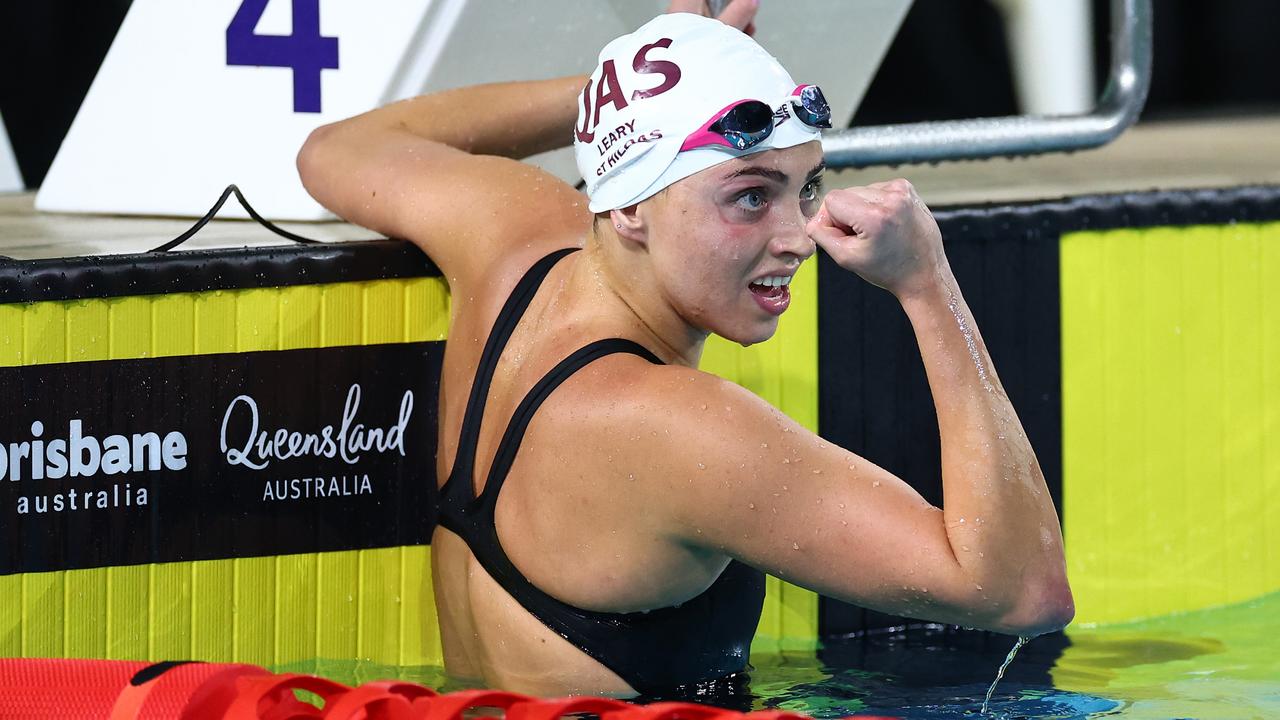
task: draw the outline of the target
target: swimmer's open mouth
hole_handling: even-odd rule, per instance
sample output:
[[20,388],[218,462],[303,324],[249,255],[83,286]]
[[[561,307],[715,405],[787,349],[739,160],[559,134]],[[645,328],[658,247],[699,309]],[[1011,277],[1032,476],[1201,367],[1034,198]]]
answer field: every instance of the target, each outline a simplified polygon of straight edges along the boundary
[[749,284],[749,289],[755,294],[762,297],[770,299],[779,299],[789,294],[789,284],[791,280],[791,276],[770,276]]

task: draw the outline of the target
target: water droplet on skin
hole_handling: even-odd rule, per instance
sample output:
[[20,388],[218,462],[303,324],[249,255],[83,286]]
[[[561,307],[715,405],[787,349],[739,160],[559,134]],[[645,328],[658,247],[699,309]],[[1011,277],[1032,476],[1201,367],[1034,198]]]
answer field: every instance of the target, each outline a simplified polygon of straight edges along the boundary
[[822,471],[819,469],[815,469],[811,472],[816,475],[821,474]]
[[700,470],[704,470],[705,468],[705,466],[702,462],[698,463],[698,467]]
[[707,405],[705,403],[700,406],[700,409],[705,411],[707,409]]
[[761,447],[762,449],[766,449],[768,448],[768,444],[766,443],[761,443]]
[[843,509],[846,508],[846,504],[842,502],[840,503],[839,504],[839,508]]
[[970,548],[967,546],[961,546],[962,551],[966,552],[970,552]]
[[793,550],[798,550],[800,549],[798,543],[794,542],[793,543]]
[[789,491],[789,486],[784,484],[782,487],[782,490],[785,491]]
[[754,510],[756,509],[756,506],[754,502],[748,504],[749,509]]
[[979,552],[978,555],[980,558],[984,558],[985,557],[985,553],[981,552]]
[[873,480],[872,486],[875,487],[879,487],[882,483],[878,480],[874,481]]

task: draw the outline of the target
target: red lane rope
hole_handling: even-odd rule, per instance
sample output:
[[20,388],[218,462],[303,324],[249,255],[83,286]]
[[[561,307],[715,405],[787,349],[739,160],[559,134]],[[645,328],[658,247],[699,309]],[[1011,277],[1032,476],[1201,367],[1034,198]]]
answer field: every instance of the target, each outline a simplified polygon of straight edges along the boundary
[[414,707],[415,701],[437,697],[434,690],[417,684],[397,681],[378,681],[364,684],[345,693],[326,707],[324,717],[328,720],[414,720],[422,716]]
[[619,700],[597,697],[579,696],[566,698],[524,701],[511,706],[505,714],[506,720],[556,720],[573,713],[590,713],[603,717],[612,717],[614,713],[634,707],[628,703]]
[[322,709],[298,699],[296,691],[306,691],[319,696],[324,702],[326,708],[342,695],[351,690],[348,686],[316,676],[293,674],[292,673],[240,679],[240,692],[223,717],[227,720],[301,720],[324,717]]
[[676,702],[661,702],[642,706],[636,705],[622,711],[605,715],[608,720],[733,720],[745,717],[742,713],[700,704]]
[[158,720],[180,718],[188,707],[202,707],[206,716],[221,717],[238,695],[237,680],[244,677],[271,677],[268,672],[257,666],[241,664],[220,664],[184,663],[179,665],[169,664],[148,665],[133,675],[119,693],[108,717],[112,720],[131,720],[145,718]]
[[[595,715],[601,720],[810,720],[802,714],[776,710],[745,713],[691,703],[666,702],[642,705],[606,698],[585,696],[545,699],[497,690],[466,690],[442,695],[425,686],[401,681],[375,681],[353,688],[314,675],[274,674],[254,665],[201,663],[152,663],[94,660],[31,659],[0,659],[0,720],[54,716],[66,720],[313,720],[463,720],[466,713],[479,709],[499,710],[504,720],[559,720],[568,716]],[[299,699],[300,691],[320,698],[320,706]],[[862,720],[893,720],[855,715]]]
[[497,690],[477,689],[456,692],[438,696],[427,701],[418,703],[418,707],[426,710],[418,716],[424,720],[461,720],[464,711],[481,708],[493,708],[505,710],[520,702],[536,702],[535,698],[515,693]]

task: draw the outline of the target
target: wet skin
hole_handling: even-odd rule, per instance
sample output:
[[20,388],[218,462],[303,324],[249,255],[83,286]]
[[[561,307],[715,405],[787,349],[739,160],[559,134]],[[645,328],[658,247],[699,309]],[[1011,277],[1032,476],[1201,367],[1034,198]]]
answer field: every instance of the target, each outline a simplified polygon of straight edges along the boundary
[[[749,285],[764,276],[790,276],[815,250],[803,227],[819,206],[820,147],[813,143],[784,151],[767,151],[715,167],[678,183],[644,204],[603,217],[584,238],[585,250],[561,261],[538,292],[498,366],[478,453],[477,478],[482,478],[507,418],[520,398],[559,358],[597,337],[630,337],[653,349],[675,367],[663,369],[624,355],[597,361],[556,391],[532,423],[496,511],[499,535],[516,566],[540,587],[566,602],[594,610],[624,612],[669,606],[692,598],[712,583],[729,559],[724,553],[690,545],[675,538],[650,515],[636,513],[634,485],[653,480],[649,441],[657,431],[669,439],[673,426],[643,415],[653,389],[689,392],[706,377],[693,371],[708,333],[715,332],[745,345],[766,340],[776,331],[779,317],[759,306]],[[436,590],[451,672],[474,673],[492,684],[552,694],[569,690],[631,694],[625,683],[533,618],[486,575],[459,539],[441,528],[432,539]],[[497,312],[492,304],[457,303],[444,371],[446,400],[442,406],[441,457],[452,457],[479,349]],[[441,462],[440,478],[452,467]]]
[[613,212],[613,230],[627,254],[644,258],[628,270],[636,279],[617,283],[625,300],[638,308],[639,314],[661,318],[654,328],[675,351],[695,365],[704,338],[711,332],[745,345],[767,340],[776,331],[781,311],[764,309],[750,286],[765,277],[791,277],[815,249],[804,227],[818,209],[822,163],[820,145],[816,141],[795,148],[766,151],[720,164],[680,181],[640,205]]
[[[583,196],[553,176],[515,160],[560,145],[571,136],[583,77],[467,88],[397,103],[315,131],[298,157],[299,171],[309,192],[338,216],[418,245],[440,266],[451,288],[451,323],[441,378],[437,475],[442,484],[450,472],[468,392],[484,341],[517,280],[537,259],[559,248],[584,248],[558,263],[537,293],[499,361],[479,438],[475,476],[482,484],[501,433],[524,394],[558,361],[592,340],[621,336],[645,345],[667,364],[656,366],[628,354],[600,358],[561,385],[534,416],[497,504],[498,535],[513,564],[537,587],[566,603],[591,610],[624,612],[669,606],[695,596],[734,558],[815,591],[885,612],[1027,635],[1059,628],[1072,617],[1059,526],[1042,474],[948,265],[936,223],[909,183],[898,180],[829,192],[818,207],[812,182],[822,152],[816,143],[737,158],[679,182],[648,201],[593,217]],[[913,326],[937,407],[945,507],[933,507],[897,477],[861,457],[824,441],[746,390],[696,369],[705,339],[711,331],[744,345],[766,340],[776,331],[782,291],[758,286],[765,277],[785,277],[814,252],[815,242],[837,265],[893,293]],[[457,536],[438,528],[432,543],[432,575],[446,665],[449,672],[513,690],[554,695],[574,692],[629,694],[625,682],[534,619],[489,578]]]

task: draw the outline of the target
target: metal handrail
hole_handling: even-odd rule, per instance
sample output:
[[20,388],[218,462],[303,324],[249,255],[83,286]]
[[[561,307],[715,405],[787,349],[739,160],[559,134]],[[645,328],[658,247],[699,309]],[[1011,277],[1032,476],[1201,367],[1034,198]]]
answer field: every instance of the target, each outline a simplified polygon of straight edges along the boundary
[[1152,57],[1152,0],[1112,0],[1111,71],[1095,110],[1085,115],[1021,116],[861,127],[826,133],[822,141],[827,164],[831,168],[860,167],[1037,154],[1094,148],[1112,141],[1135,122],[1144,105],[1150,84]]

